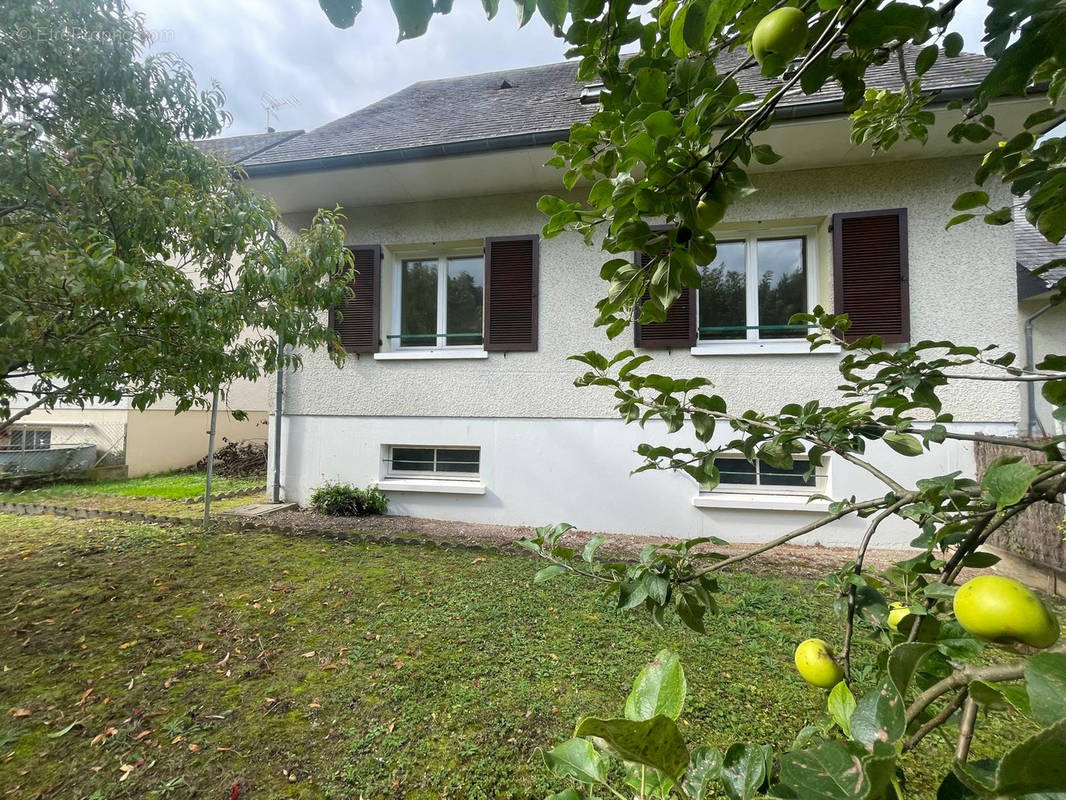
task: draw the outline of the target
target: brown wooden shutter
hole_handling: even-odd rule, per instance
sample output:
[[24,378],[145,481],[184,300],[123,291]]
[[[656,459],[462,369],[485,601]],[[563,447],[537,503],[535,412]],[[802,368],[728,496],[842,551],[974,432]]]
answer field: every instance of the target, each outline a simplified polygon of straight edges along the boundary
[[380,342],[379,331],[380,280],[382,248],[376,245],[350,248],[353,254],[355,274],[350,286],[355,295],[334,310],[331,316],[331,324],[337,332],[345,351],[349,353],[378,353]]
[[891,209],[887,210],[837,214],[833,216],[834,283],[835,314],[847,313],[852,323],[846,337],[851,340],[870,335],[878,335],[887,343],[908,342],[910,337],[908,269],[907,209]]
[[[663,322],[644,325],[634,322],[634,342],[636,347],[651,349],[661,349],[677,347],[693,347],[697,341],[697,289],[683,286],[680,296],[667,311],[667,319]],[[634,257],[641,266],[646,266],[651,257],[642,252],[637,252]],[[639,303],[634,314],[639,317],[640,311]],[[650,295],[646,292],[641,305]]]
[[539,235],[487,238],[485,246],[485,292],[484,347],[486,351],[536,351],[538,346],[539,246]]

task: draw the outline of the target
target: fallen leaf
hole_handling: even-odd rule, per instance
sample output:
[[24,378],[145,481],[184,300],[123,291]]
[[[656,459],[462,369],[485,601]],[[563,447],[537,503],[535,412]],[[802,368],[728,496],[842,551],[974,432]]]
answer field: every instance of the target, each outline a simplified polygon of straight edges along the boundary
[[150,730],[146,730],[139,733],[135,738],[135,740],[141,740],[151,735]]
[[114,727],[109,727],[92,739],[90,744],[95,745],[103,742],[107,739],[110,738],[118,733],[118,729]]
[[16,718],[23,718],[28,717],[32,715],[32,711],[28,709],[24,708],[16,708],[12,710],[12,715]]
[[136,640],[126,642],[120,645],[119,648],[121,650],[127,649],[137,644]]
[[192,752],[199,752],[201,748],[200,747],[200,746],[194,743],[190,743],[188,746],[188,750]]
[[76,721],[71,723],[61,730],[48,734],[48,738],[55,739],[60,738],[72,730],[75,726],[81,726],[80,722]]
[[315,656],[316,655],[316,651],[312,650],[302,654],[302,657],[307,658],[311,658]]
[[487,559],[483,557],[478,557],[478,558],[473,559],[472,564],[476,565],[482,563],[484,563]]

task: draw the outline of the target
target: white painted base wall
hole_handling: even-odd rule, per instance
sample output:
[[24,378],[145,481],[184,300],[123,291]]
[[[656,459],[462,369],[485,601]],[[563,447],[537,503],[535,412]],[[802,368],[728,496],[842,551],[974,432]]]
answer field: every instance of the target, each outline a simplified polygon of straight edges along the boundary
[[[666,438],[661,427],[643,429],[611,419],[456,418],[355,417],[298,415],[283,417],[282,479],[285,500],[306,505],[314,489],[328,480],[365,486],[383,477],[382,445],[480,446],[483,494],[441,494],[429,492],[390,491],[390,513],[428,518],[513,525],[539,525],[566,521],[584,530],[688,538],[713,534],[732,542],[764,542],[817,519],[818,511],[802,504],[760,503],[758,496],[737,507],[695,507],[699,489],[687,475],[670,472],[629,473],[641,462],[634,449],[640,442],[670,442],[676,446],[688,444],[681,433]],[[917,458],[905,458],[878,444],[866,454],[875,464],[906,484],[919,478],[961,471],[971,477],[975,471],[971,445],[950,441]],[[882,496],[887,489],[862,469],[835,458],[830,463],[826,493],[835,499],[854,496],[860,500]],[[848,545],[856,543],[865,528],[861,520],[841,520],[796,542],[802,544]],[[882,526],[873,546],[880,548],[906,546],[917,533],[908,522]],[[960,429],[1005,433],[1015,429],[1012,423],[983,423],[979,426],[955,425]]]

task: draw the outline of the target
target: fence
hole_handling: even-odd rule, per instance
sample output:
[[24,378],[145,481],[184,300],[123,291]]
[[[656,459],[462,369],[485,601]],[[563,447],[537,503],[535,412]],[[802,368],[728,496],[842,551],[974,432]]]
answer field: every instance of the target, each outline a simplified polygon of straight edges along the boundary
[[[1066,571],[1066,513],[1060,499],[1060,503],[1038,503],[1016,517],[992,536],[989,543],[995,547],[1020,556],[1045,567],[1060,571]],[[978,474],[982,475],[989,464],[999,455],[1019,455],[1022,450],[979,442],[975,444],[975,456]],[[1024,457],[1031,463],[1041,463],[1046,460],[1042,454],[1036,451],[1024,451]]]
[[27,448],[10,445],[0,447],[0,477],[20,476],[51,475],[86,472],[95,466],[97,448],[95,444],[84,443],[56,444],[46,448]]

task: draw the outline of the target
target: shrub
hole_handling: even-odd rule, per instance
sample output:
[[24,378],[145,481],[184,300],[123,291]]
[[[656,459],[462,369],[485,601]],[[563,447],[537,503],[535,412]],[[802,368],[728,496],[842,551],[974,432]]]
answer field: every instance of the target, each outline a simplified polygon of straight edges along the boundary
[[378,489],[369,487],[365,490],[346,484],[327,482],[312,494],[310,502],[314,509],[324,514],[332,516],[351,516],[380,515],[386,513],[389,502],[387,496]]
[[359,513],[362,515],[384,515],[387,511],[389,500],[387,496],[379,489],[373,487],[369,487],[362,492],[362,505]]

